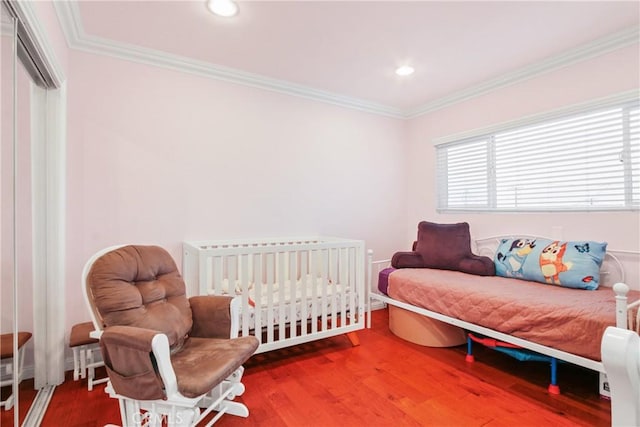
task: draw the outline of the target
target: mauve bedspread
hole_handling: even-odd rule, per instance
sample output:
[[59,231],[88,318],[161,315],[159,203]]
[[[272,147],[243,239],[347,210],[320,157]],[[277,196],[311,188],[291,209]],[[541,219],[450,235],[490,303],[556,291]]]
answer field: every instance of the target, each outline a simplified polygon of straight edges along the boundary
[[[606,326],[615,325],[615,294],[612,289],[602,287],[597,290],[579,290],[495,276],[477,276],[459,272],[424,268],[420,269],[399,269],[389,275],[388,295],[394,299],[530,341],[598,361],[601,361],[600,344]],[[629,302],[640,299],[640,291],[629,291]]]

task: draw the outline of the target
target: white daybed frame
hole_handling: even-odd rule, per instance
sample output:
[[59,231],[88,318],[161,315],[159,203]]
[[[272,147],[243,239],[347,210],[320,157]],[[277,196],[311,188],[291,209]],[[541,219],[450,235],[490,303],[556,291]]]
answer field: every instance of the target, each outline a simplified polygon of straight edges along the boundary
[[184,242],[183,247],[183,274],[189,295],[237,295],[241,303],[240,315],[231,322],[238,322],[239,336],[254,335],[261,341],[256,353],[268,351],[342,334],[348,334],[355,346],[357,340],[352,333],[365,327],[365,264],[364,241],[330,237],[278,238]]
[[[379,292],[377,285],[378,273],[383,269],[390,266],[390,259],[374,261],[372,251],[368,251],[368,267],[370,307],[375,300],[387,304],[388,304],[474,332],[505,342],[599,372],[602,392],[602,383],[606,372],[605,367],[601,361],[597,361],[522,339],[484,327],[393,299]],[[637,252],[608,250],[601,269],[601,286],[613,287],[612,298],[615,292],[616,310],[616,327],[624,329],[632,329],[627,325],[632,325],[637,334],[640,321],[640,311],[636,317],[631,319],[631,309],[640,305],[640,300],[628,305],[626,296],[630,288],[624,283],[625,277],[625,267],[616,255],[631,255],[635,257],[640,256]],[[492,259],[502,239],[514,238],[514,236],[496,236],[487,238],[478,239],[472,242],[474,254],[487,256]],[[517,235],[521,237],[534,239],[542,237],[536,236]],[[370,328],[371,316],[368,312],[368,325]]]

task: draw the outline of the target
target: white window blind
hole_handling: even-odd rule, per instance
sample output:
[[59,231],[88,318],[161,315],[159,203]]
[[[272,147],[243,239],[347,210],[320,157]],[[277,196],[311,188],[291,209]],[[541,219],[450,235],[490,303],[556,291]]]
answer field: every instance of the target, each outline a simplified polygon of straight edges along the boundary
[[506,127],[487,134],[437,146],[438,193],[438,210],[504,211],[640,209],[640,109],[637,100],[617,105],[580,112],[514,127]]

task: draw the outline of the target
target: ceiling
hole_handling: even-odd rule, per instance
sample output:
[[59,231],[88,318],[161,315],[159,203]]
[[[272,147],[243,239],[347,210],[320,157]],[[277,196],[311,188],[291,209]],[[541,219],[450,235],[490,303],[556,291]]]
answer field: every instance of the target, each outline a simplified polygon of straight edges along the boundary
[[[76,26],[76,43],[111,49],[117,49],[189,62],[201,67],[205,64],[232,80],[235,75],[240,83],[247,79],[259,87],[261,82],[284,91],[313,94],[356,104],[377,106],[381,110],[406,116],[455,94],[483,87],[486,83],[536,70],[538,65],[557,63],[560,58],[571,58],[576,49],[589,52],[623,37],[627,44],[637,42],[640,19],[640,2],[634,1],[494,1],[239,1],[240,13],[232,18],[222,18],[209,14],[203,1],[109,1],[71,1],[71,19],[61,19],[63,26]],[[409,77],[396,76],[393,69],[403,64],[411,64],[417,71]]]

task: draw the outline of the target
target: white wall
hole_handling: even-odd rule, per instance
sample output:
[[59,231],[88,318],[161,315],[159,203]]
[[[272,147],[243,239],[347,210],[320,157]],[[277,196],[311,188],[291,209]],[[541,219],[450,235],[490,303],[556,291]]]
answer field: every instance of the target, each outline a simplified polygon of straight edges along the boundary
[[566,239],[577,239],[607,241],[610,248],[640,251],[640,212],[634,212],[499,214],[440,214],[436,212],[436,171],[435,150],[432,141],[437,138],[498,124],[530,115],[548,111],[640,87],[640,65],[638,45],[634,45],[545,74],[413,119],[407,123],[408,141],[408,224],[405,233],[405,246],[415,239],[418,221],[423,220],[446,223],[464,221],[470,222],[473,237],[486,237],[494,235],[518,233],[551,236],[554,227],[562,227],[562,237]]
[[72,51],[69,57],[68,201],[67,306],[76,308],[68,311],[67,327],[89,318],[80,295],[80,269],[91,254],[105,246],[122,243],[152,243],[166,247],[181,265],[181,244],[184,240],[246,237],[319,234],[361,239],[380,256],[390,256],[403,242],[406,227],[405,122],[280,94],[96,55]]

